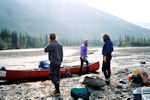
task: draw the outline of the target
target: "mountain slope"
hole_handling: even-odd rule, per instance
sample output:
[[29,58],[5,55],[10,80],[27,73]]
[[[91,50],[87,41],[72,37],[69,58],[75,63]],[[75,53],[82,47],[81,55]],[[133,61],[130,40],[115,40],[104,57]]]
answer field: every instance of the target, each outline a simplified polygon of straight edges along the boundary
[[39,36],[42,34],[48,34],[51,32],[55,32],[58,34],[59,38],[66,38],[75,40],[76,39],[85,39],[83,38],[91,39],[100,38],[100,35],[105,32],[110,34],[113,39],[117,39],[120,37],[118,36],[123,36],[127,34],[138,37],[150,37],[150,30],[137,26],[131,23],[125,21],[117,17],[111,15],[102,11],[96,9],[83,4],[76,0],[42,0],[44,1],[38,0],[0,0],[0,16],[2,16],[0,19],[0,28],[7,28],[12,31],[16,30],[19,32],[28,33],[33,35],[34,36]]
[[140,22],[139,23],[135,23],[138,25],[142,27],[150,30],[150,23]]

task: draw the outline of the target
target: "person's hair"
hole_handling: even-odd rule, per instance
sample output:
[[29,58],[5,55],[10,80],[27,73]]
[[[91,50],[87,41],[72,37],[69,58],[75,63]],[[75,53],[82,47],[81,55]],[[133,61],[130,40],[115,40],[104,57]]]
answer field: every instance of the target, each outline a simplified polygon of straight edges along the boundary
[[84,39],[84,43],[89,41],[87,40],[87,38],[85,41]]
[[52,40],[56,40],[56,35],[53,31],[51,34],[50,32],[49,38]]
[[108,34],[107,33],[103,33],[101,37],[102,37],[102,41],[105,42],[106,40],[110,40],[110,38]]

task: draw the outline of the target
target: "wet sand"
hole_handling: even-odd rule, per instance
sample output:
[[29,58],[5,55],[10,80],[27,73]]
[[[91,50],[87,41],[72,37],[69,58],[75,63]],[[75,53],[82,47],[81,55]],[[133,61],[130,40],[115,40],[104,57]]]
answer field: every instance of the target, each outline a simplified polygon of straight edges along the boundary
[[[132,74],[134,69],[138,69],[144,71],[149,71],[150,69],[150,49],[149,47],[147,48],[130,48],[132,49],[124,48],[117,48],[113,53],[113,58],[111,62],[112,75],[111,78],[111,84],[110,86],[106,86],[101,89],[94,89],[90,88],[92,92],[90,98],[90,100],[127,100],[127,98],[129,98],[133,99],[133,92],[136,87],[131,87],[128,82],[127,83],[128,88],[121,88],[121,89],[114,87],[115,84],[119,82],[120,79],[124,79],[127,81],[128,75]],[[0,99],[3,100],[72,100],[72,98],[70,94],[70,92],[72,88],[76,88],[85,87],[82,83],[84,79],[85,76],[90,76],[92,77],[97,76],[103,79],[104,80],[105,79],[103,74],[99,69],[99,74],[89,73],[91,74],[79,76],[77,75],[73,77],[66,78],[62,78],[60,82],[60,88],[61,96],[57,97],[50,97],[50,93],[52,93],[54,89],[54,87],[52,83],[48,80],[41,81],[27,82],[11,84],[0,85]],[[89,61],[91,61],[95,58],[97,58],[95,61],[99,60],[101,63],[101,49],[97,48],[90,48],[89,50],[88,57]],[[79,48],[71,48],[78,50],[72,54],[72,55],[66,57],[66,58],[70,59],[70,56],[71,56],[71,61],[74,56],[73,60],[76,64],[80,64],[79,57]],[[145,60],[146,64],[141,64],[140,62]],[[69,46],[67,49],[70,48]]]

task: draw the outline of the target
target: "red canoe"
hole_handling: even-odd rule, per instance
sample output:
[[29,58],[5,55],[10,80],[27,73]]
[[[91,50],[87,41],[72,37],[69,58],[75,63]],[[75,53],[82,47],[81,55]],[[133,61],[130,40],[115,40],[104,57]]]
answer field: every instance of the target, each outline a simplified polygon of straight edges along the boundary
[[[0,80],[24,80],[33,79],[48,78],[49,76],[49,71],[45,70],[39,70],[35,69],[37,70],[0,70]],[[68,67],[70,66],[66,66],[62,68],[61,69],[61,75],[74,74],[78,73],[80,66],[76,66]],[[95,71],[99,69],[99,62],[95,62],[97,63],[90,64],[89,72],[90,70],[90,72]],[[82,70],[84,73],[86,69],[85,67],[85,65]]]

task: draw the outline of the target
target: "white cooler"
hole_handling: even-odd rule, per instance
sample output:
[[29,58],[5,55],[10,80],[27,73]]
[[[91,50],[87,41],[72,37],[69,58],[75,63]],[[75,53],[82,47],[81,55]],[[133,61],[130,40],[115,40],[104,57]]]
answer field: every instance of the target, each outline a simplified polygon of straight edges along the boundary
[[133,95],[134,93],[134,100],[150,100],[150,87],[139,87],[141,88],[136,88],[138,89],[134,90]]

